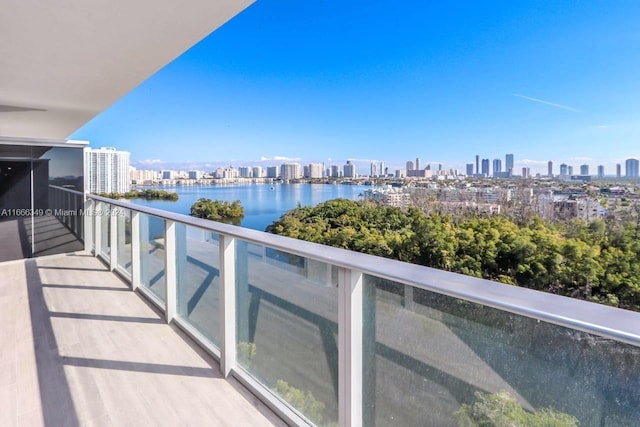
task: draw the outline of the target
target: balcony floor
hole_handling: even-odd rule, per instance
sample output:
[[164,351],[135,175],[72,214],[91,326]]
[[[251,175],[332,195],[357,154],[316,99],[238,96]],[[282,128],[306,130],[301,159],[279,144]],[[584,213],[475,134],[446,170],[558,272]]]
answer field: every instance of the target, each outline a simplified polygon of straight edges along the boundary
[[236,381],[223,379],[217,363],[174,326],[167,325],[161,316],[97,259],[89,255],[67,254],[0,264],[0,426],[40,425],[57,426],[98,425],[103,426],[181,425],[252,426],[285,424]]

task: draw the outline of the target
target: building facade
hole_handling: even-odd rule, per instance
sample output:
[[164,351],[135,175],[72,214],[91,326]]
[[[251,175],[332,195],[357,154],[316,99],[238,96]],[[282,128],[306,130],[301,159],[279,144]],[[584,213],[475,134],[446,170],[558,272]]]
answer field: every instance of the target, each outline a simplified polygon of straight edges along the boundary
[[130,153],[125,151],[119,151],[112,147],[104,147],[97,149],[86,148],[85,153],[86,179],[85,186],[86,190],[91,193],[124,193],[130,190],[129,172],[130,164]]

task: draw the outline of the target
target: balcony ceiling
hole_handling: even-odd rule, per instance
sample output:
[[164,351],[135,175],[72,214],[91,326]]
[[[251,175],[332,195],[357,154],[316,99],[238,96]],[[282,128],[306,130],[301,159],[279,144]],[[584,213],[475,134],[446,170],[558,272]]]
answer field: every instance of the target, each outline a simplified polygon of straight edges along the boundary
[[0,137],[18,137],[44,139],[64,139],[95,116],[249,5],[254,0],[187,0],[178,2],[171,0],[19,0],[0,0],[0,121]]

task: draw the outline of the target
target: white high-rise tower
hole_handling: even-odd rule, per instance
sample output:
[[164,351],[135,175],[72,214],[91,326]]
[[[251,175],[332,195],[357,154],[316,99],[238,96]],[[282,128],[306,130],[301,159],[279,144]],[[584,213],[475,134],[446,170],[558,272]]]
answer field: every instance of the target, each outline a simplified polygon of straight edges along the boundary
[[110,192],[123,193],[129,191],[130,187],[129,169],[130,167],[130,153],[126,151],[119,151],[112,147],[103,147],[99,149],[86,148],[85,153],[86,176],[85,179],[85,189],[91,193],[112,193]]

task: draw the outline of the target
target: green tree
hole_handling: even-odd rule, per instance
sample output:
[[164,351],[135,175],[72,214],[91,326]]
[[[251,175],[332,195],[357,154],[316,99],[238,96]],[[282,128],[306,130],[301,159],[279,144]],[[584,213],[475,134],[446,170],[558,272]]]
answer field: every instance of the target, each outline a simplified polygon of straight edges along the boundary
[[201,218],[238,225],[244,216],[244,209],[239,200],[232,202],[207,199],[208,198],[200,198],[190,207],[190,215],[196,217]]

